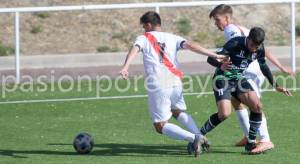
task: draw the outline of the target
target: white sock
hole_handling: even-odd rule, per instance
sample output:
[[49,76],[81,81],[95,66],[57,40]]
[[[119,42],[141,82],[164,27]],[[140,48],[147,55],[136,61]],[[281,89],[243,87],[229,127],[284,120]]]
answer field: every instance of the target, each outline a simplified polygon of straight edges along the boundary
[[177,118],[178,121],[188,129],[189,132],[190,130],[190,132],[195,134],[199,134],[200,132],[199,127],[198,129],[197,125],[191,116],[191,115],[188,114],[184,112],[181,112]]
[[187,131],[176,125],[171,123],[166,123],[163,127],[162,129],[162,133],[167,136],[174,139],[181,140],[185,140],[189,142],[193,142],[195,138],[195,134],[190,133],[192,132]]
[[258,131],[259,134],[261,138],[262,143],[263,142],[269,142],[270,140],[270,138],[267,126],[267,122],[266,117],[262,117],[262,120],[261,125]]
[[240,110],[236,110],[236,112],[240,125],[240,126],[243,130],[244,136],[248,136],[250,126],[249,121],[249,115],[247,109],[243,108],[245,109]]

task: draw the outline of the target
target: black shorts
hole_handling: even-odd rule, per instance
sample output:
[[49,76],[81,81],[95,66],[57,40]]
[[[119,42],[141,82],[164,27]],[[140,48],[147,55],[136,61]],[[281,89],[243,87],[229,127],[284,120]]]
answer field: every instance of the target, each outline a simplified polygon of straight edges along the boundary
[[247,80],[248,79],[242,78],[244,79],[236,80],[215,80],[213,84],[214,95],[215,97],[216,102],[217,102],[224,99],[231,100],[232,96],[233,96],[239,100],[238,95],[241,93],[245,93],[250,91],[254,91],[254,90],[251,85]]

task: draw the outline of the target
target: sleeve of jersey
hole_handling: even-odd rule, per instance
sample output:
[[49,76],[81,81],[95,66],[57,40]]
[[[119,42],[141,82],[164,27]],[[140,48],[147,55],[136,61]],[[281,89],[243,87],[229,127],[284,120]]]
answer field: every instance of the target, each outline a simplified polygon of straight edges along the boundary
[[241,32],[240,31],[236,26],[231,26],[233,27],[230,27],[226,29],[225,28],[224,34],[225,42],[226,42],[235,37],[242,36]]
[[221,67],[222,63],[218,61],[214,58],[210,57],[207,58],[207,63],[208,63],[212,66],[219,68]]
[[226,55],[226,56],[230,56],[230,51],[232,51],[235,47],[236,46],[235,41],[231,40],[229,41],[221,48],[216,51],[217,54]]
[[146,41],[146,37],[143,35],[141,35],[137,37],[133,45],[133,46],[137,46],[138,47],[140,51],[145,47]]
[[184,42],[187,40],[179,36],[174,37],[176,38],[176,48],[177,50],[182,49],[184,48],[182,47]]
[[218,52],[217,50],[217,54],[219,54],[229,56],[236,51],[239,50],[240,44],[238,39],[236,38],[232,38],[234,39],[231,39],[226,43],[225,44],[222,49],[221,48]]
[[[222,62],[219,62],[217,59],[210,57],[207,58],[207,63],[208,63],[213,66],[219,68],[222,66]],[[220,49],[217,49],[216,53],[219,54],[227,55],[230,53],[228,52],[223,48],[218,48]]]
[[[223,48],[217,50],[216,53],[219,54],[227,56],[230,56],[230,51],[234,50],[238,45],[236,41],[234,40],[230,40],[230,41],[226,43],[223,47]],[[221,67],[222,63],[213,58],[209,57],[208,56],[207,61],[208,63],[213,66],[219,68]]]
[[274,86],[276,87],[279,85],[274,81],[273,76],[270,69],[266,63],[265,59],[264,58],[260,58],[259,60],[258,58],[258,62],[261,70],[263,74],[268,80],[269,83],[274,87]]

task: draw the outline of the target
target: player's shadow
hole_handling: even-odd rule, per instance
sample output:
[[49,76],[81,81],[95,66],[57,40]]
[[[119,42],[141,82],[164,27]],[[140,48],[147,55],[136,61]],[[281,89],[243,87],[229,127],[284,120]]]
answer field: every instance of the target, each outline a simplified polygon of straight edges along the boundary
[[[156,145],[134,144],[129,144],[107,143],[102,144],[98,144],[94,145],[93,151],[87,155],[98,156],[128,156],[147,157],[160,156],[165,155],[170,156],[178,156],[187,155],[186,146],[180,145]],[[15,158],[29,158],[25,155],[65,155],[63,156],[70,155],[80,155],[74,151],[45,150],[6,150],[0,149],[0,156],[9,156]],[[59,149],[66,149],[66,147],[73,149],[73,144],[57,143],[52,143],[47,146],[54,146]],[[219,149],[213,149],[208,153],[226,154],[239,153],[241,152],[223,150]]]
[[54,151],[46,150],[10,150],[0,149],[0,157],[3,156],[7,156],[15,158],[29,158],[25,155],[77,155],[77,153],[73,152]]
[[[128,144],[108,143],[104,143],[102,144],[97,144],[93,146],[95,147],[92,153],[92,155],[111,156],[146,156],[151,155],[152,157],[156,155],[160,156],[163,155],[169,155],[178,156],[187,155],[187,150],[186,146],[181,145],[154,145],[134,144]],[[240,153],[240,152],[224,150],[212,148],[209,152],[209,153],[228,154],[236,153]],[[51,145],[71,145],[69,144],[48,144]]]
[[[162,155],[171,155],[175,156],[180,155],[186,155],[187,153],[186,148],[185,146],[171,145],[154,145],[134,144],[127,144],[109,143],[106,143],[102,144],[95,144],[92,153],[90,153],[90,155],[111,156],[142,156],[146,157],[150,155],[153,157],[153,156],[157,155],[161,156]],[[69,144],[48,144],[50,145],[54,145],[59,146],[57,145],[64,146],[66,145],[71,146],[73,145]]]
[[[102,156],[130,156],[151,157],[156,156],[167,155],[178,156],[187,155],[186,149],[184,146],[168,145],[151,145],[129,144],[123,144],[109,143],[104,144],[98,144],[94,145],[93,151],[87,155]],[[27,155],[65,155],[63,156],[70,155],[80,155],[73,150],[73,144],[56,143],[48,144],[48,146],[56,146],[51,150],[10,150],[0,149],[0,156],[7,156],[15,158],[28,158]],[[66,149],[67,146],[73,151],[66,151],[52,150],[55,149]]]
[[21,153],[16,153],[16,151],[14,150],[0,150],[0,156],[9,156],[15,158],[28,158],[26,156],[18,155],[16,155]]

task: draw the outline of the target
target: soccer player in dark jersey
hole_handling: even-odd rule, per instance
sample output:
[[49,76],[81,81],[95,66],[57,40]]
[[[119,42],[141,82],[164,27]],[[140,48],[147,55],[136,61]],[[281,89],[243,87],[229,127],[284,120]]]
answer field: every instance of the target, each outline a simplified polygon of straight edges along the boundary
[[257,95],[243,74],[244,71],[248,68],[249,64],[255,60],[257,60],[261,70],[272,86],[276,88],[276,90],[283,93],[288,96],[293,95],[286,89],[281,87],[274,81],[273,76],[265,60],[265,52],[263,43],[265,36],[264,30],[258,27],[255,27],[251,29],[248,37],[236,37],[230,40],[224,45],[222,51],[219,53],[226,55],[230,60],[232,66],[230,70],[226,71],[222,71],[220,68],[222,63],[215,61],[216,70],[213,78],[214,82],[213,88],[216,101],[217,102],[218,112],[210,116],[210,117],[201,128],[201,133],[204,135],[213,129],[229,116],[231,108],[231,103],[230,101],[232,96],[239,100],[251,110],[249,119],[250,127],[249,133],[247,137],[248,141],[245,147],[246,152],[250,154],[255,154],[251,151],[256,147],[255,142],[257,130],[260,126],[262,118],[262,107],[261,102]]
[[[226,42],[235,37],[240,36],[248,36],[250,30],[240,25],[235,24],[233,20],[233,10],[231,6],[223,4],[217,6],[210,12],[209,16],[214,22],[216,26],[219,30],[224,32],[224,38]],[[240,124],[240,126],[243,130],[244,136],[240,141],[236,142],[235,146],[245,146],[247,142],[247,138],[249,131],[250,124],[249,123],[249,114],[247,109],[236,99],[232,96],[232,106],[235,110],[236,115]],[[261,71],[257,60],[256,60],[250,64],[248,68],[244,71],[244,75],[249,81],[259,98],[261,98],[261,88],[265,80],[265,78]],[[258,131],[260,138],[256,143],[257,147],[254,151],[258,152],[272,149],[275,147],[273,143],[270,138],[267,123],[267,119],[265,114],[263,111],[263,115],[261,125]],[[283,72],[295,77],[295,73],[290,68],[283,66],[269,50],[265,48],[265,55],[268,60]],[[227,63],[224,63],[222,69],[225,70]]]

